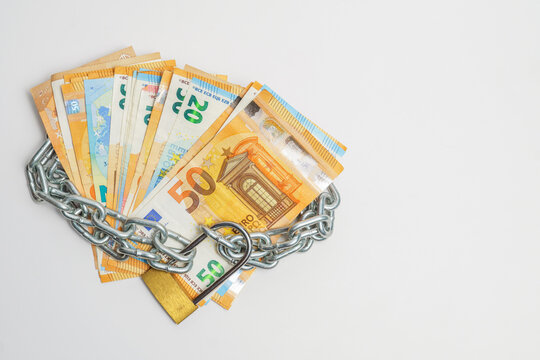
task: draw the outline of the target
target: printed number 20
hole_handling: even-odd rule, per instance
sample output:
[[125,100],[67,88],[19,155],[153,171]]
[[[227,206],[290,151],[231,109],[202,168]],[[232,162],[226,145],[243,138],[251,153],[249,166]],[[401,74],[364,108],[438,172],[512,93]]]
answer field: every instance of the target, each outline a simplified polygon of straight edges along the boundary
[[214,284],[215,279],[221,277],[225,272],[224,268],[223,267],[218,261],[214,260],[210,260],[208,263],[207,267],[209,271],[212,274],[203,274],[208,270],[204,268],[196,275],[203,284],[205,280],[209,280],[206,286],[210,286],[213,282]]
[[203,115],[200,113],[205,111],[206,110],[208,106],[208,102],[204,100],[204,104],[201,105],[198,101],[194,95],[192,95],[189,100],[188,102],[188,106],[193,106],[197,109],[192,108],[188,109],[184,112],[184,118],[188,121],[193,123],[196,124],[200,123],[203,119]]

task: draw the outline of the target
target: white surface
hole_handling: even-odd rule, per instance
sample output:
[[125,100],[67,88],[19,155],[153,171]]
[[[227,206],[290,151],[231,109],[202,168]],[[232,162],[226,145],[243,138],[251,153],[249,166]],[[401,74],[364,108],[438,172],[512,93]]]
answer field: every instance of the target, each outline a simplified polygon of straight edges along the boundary
[[[21,1],[3,2],[0,15],[1,57],[2,161],[3,165],[1,214],[3,250],[0,254],[0,359],[180,358],[185,359],[323,359],[540,359],[540,105],[540,4],[536,1],[384,1],[311,1],[301,5],[288,2],[193,1],[183,4],[177,1],[67,2],[44,1],[25,4]],[[268,83],[287,100],[350,147],[343,162],[346,169],[337,182],[343,198],[333,238],[302,255],[285,260],[276,270],[256,272],[229,313],[213,305],[201,310],[176,327],[138,279],[102,285],[95,274],[90,249],[49,206],[33,204],[26,188],[23,166],[45,137],[28,90],[54,73],[131,44],[140,53],[155,51],[213,72],[230,74],[230,80],[244,84],[253,79]]]

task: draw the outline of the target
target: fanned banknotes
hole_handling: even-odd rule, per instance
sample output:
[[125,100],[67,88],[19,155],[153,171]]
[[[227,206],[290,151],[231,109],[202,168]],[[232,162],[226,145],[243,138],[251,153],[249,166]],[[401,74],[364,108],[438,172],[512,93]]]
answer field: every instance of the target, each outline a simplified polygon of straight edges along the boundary
[[[189,239],[200,234],[200,225],[211,226],[222,221],[235,221],[250,231],[260,231],[288,225],[314,199],[331,184],[343,169],[337,159],[345,154],[346,147],[294,108],[268,86],[255,82],[243,85],[229,83],[225,75],[213,75],[192,66],[177,67],[175,59],[163,61],[158,53],[139,56],[129,47],[81,67],[52,75],[50,80],[33,88],[31,92],[47,134],[67,175],[80,193],[126,215],[158,221]],[[197,255],[191,270],[181,275],[171,275],[177,285],[193,299],[209,286],[212,276],[218,277],[232,266],[217,252],[214,241],[206,238],[197,248]],[[131,258],[123,262],[112,259],[94,246],[94,259],[101,281],[108,282],[140,276],[150,268],[143,259]],[[209,297],[227,310],[253,271],[238,271]],[[145,250],[149,246],[127,241],[131,247]],[[150,230],[139,226],[136,233],[150,235]],[[112,219],[106,218],[111,226],[119,227]],[[167,245],[175,247],[174,241],[169,239]],[[209,266],[220,270],[209,273]]]

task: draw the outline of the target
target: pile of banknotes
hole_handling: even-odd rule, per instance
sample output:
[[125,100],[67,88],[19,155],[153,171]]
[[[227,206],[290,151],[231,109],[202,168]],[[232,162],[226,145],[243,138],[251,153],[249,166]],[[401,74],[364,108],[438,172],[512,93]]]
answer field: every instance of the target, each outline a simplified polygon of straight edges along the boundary
[[[189,65],[179,67],[175,60],[163,60],[158,52],[136,57],[133,48],[129,47],[74,69],[53,74],[49,80],[33,88],[31,92],[47,134],[66,173],[80,193],[126,215],[158,221],[189,239],[193,239],[200,234],[199,224],[210,226],[225,220],[234,221],[253,231],[286,226],[337,177],[343,168],[337,159],[344,154],[346,147],[310,121],[286,102],[269,87],[255,81],[245,85],[231,84],[223,74],[210,74]],[[232,266],[217,253],[214,242],[207,240],[199,246],[192,270],[185,274],[172,276],[193,299],[205,289],[213,276],[218,276]],[[109,257],[94,246],[93,253],[100,281],[108,282],[141,276],[150,267],[146,262],[135,258],[122,262]],[[240,271],[224,283],[210,298],[227,310],[253,271]],[[149,229],[142,227],[137,232],[148,235]],[[207,272],[209,264],[221,271]]]

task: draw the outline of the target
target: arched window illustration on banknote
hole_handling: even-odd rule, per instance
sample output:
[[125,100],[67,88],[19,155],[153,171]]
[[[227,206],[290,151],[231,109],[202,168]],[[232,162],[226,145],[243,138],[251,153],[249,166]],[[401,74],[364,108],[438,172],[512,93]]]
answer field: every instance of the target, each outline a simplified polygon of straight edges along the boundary
[[302,183],[276,161],[268,151],[259,143],[257,137],[249,137],[240,142],[232,151],[228,148],[224,149],[223,155],[226,156],[219,174],[217,181],[226,185],[239,200],[253,211],[257,218],[265,221],[268,227],[275,223],[297,204],[298,200],[294,198],[293,193]]

